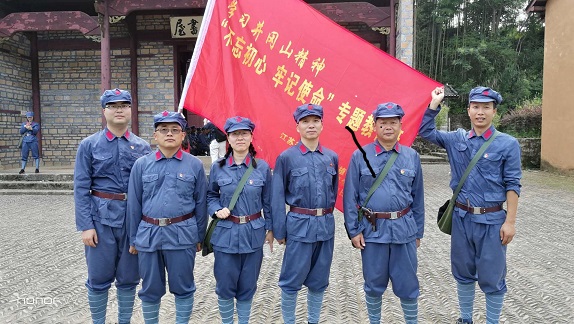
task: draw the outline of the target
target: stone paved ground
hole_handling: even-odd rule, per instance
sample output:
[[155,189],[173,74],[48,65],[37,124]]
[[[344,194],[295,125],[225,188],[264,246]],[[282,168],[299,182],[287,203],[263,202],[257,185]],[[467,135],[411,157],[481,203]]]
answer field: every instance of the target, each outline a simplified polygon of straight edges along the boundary
[[[72,196],[31,196],[0,196],[0,323],[90,323],[84,283],[86,270],[79,234],[75,232]],[[574,256],[571,221],[574,215],[574,179],[536,171],[525,171],[517,225],[518,234],[508,249],[508,281],[509,289],[503,311],[502,323],[574,323],[574,284],[571,278]],[[457,307],[454,282],[449,271],[449,237],[439,232],[434,219],[437,207],[448,198],[448,165],[424,165],[427,212],[426,232],[419,253],[419,276],[421,284],[419,315],[420,323],[453,323],[457,316]],[[322,323],[367,323],[359,252],[353,249],[347,239],[341,222],[338,222],[334,261],[331,276],[331,284],[327,291],[322,316]],[[252,313],[252,323],[280,323],[280,291],[277,284],[281,263],[281,248],[271,258],[264,261]],[[215,323],[219,320],[212,272],[213,256],[198,257],[195,272],[198,287],[192,323]],[[402,313],[397,299],[389,288],[383,299],[383,323],[402,323]],[[173,323],[173,296],[167,295],[163,300],[161,311],[161,322]],[[484,323],[484,295],[478,292],[475,308],[475,323]],[[111,291],[107,322],[115,322],[116,311],[115,290]],[[297,311],[299,323],[305,322],[306,308],[303,301],[304,293],[299,293],[300,301]],[[137,300],[133,323],[142,323],[140,304]]]

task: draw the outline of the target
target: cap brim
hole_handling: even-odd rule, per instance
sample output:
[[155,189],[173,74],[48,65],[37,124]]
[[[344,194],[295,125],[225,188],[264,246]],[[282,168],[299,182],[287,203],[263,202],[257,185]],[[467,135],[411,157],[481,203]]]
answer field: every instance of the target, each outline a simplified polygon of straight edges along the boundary
[[496,102],[496,100],[491,98],[489,99],[475,99],[469,101],[471,102]]
[[181,126],[183,131],[187,125],[188,124],[181,124],[183,123],[177,120],[163,120],[154,123],[154,128],[156,128],[159,124],[168,123],[175,123]]
[[473,98],[469,98],[469,102],[497,102],[497,100],[496,99],[489,96],[479,95],[475,95],[475,97]]
[[232,127],[228,130],[226,132],[227,134],[231,133],[235,131],[242,130],[247,130],[251,132],[253,131],[249,128],[245,126],[239,126],[237,127]]
[[303,115],[298,118],[297,121],[298,122],[302,119],[308,116],[316,116],[322,119],[322,116],[316,113],[309,113],[304,115]]
[[384,118],[399,117],[403,117],[400,115],[394,114],[392,115],[380,115],[375,117],[375,119],[378,118]]

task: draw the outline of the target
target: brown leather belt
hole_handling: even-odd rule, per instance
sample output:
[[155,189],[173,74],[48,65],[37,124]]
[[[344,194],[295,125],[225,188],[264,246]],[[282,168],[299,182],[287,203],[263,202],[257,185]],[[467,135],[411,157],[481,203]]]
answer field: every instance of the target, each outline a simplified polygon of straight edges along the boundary
[[180,222],[184,221],[194,216],[193,213],[189,213],[184,215],[172,218],[154,218],[143,215],[142,216],[142,220],[148,223],[158,226],[166,226]]
[[456,206],[457,207],[473,214],[482,214],[499,211],[503,209],[502,205],[500,205],[489,207],[474,207],[465,205],[457,201],[455,204]]
[[392,212],[372,212],[372,216],[374,216],[379,219],[396,219],[401,217],[407,214],[411,209],[410,205],[409,207],[406,208],[400,211]]
[[290,211],[301,214],[303,214],[315,216],[321,216],[332,213],[334,209],[333,207],[329,208],[325,208],[311,209],[303,208],[292,206],[290,206]]
[[233,222],[237,224],[244,224],[259,218],[262,216],[261,211],[251,215],[245,216],[238,216],[230,215],[225,219]]
[[91,190],[91,194],[97,197],[108,199],[117,200],[127,200],[127,194],[125,193],[119,193],[121,194],[116,193],[112,193],[100,192],[95,190]]

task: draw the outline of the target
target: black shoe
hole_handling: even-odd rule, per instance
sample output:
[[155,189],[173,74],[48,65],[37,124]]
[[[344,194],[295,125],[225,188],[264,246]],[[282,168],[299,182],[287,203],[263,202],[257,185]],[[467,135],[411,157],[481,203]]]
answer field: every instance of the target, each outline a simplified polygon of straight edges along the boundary
[[39,169],[35,169],[35,173],[39,173]]
[[471,320],[463,320],[462,318],[458,318],[456,322],[456,324],[473,324],[473,321]]
[[23,170],[22,168],[19,172],[19,174],[24,174],[25,172],[24,168]]

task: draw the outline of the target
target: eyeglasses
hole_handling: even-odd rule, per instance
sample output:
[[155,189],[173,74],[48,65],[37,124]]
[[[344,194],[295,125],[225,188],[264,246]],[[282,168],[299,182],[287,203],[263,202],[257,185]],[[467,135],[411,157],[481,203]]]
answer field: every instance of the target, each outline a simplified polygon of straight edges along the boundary
[[123,104],[119,105],[107,105],[104,107],[113,111],[117,111],[119,109],[127,109],[131,107],[131,105],[127,104]]
[[229,133],[228,136],[232,138],[236,138],[236,139],[241,137],[242,138],[246,138],[250,136],[251,134],[251,132],[247,131],[234,131],[236,132]]
[[156,131],[162,133],[160,134],[167,135],[170,131],[173,135],[177,135],[181,133],[182,131],[182,129],[176,128],[168,129],[170,128],[158,128],[160,129],[156,129]]

